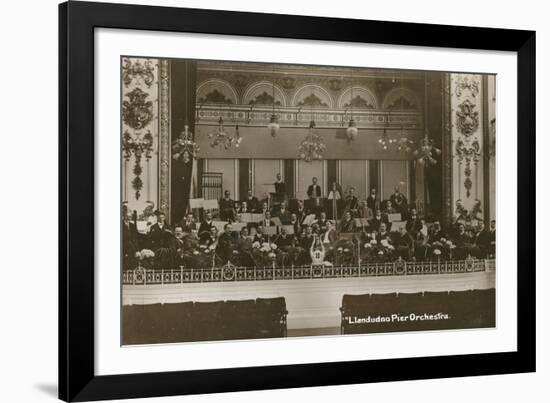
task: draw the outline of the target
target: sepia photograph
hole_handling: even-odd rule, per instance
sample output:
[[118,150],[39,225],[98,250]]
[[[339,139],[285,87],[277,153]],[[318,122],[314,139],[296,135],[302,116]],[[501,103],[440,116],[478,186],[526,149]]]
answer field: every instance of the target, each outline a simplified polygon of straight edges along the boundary
[[121,308],[121,345],[130,345],[324,336],[338,337],[374,333],[437,331],[496,328],[496,75],[488,72],[402,70],[384,68],[159,58],[127,55],[120,58],[121,164],[120,168],[121,278]]

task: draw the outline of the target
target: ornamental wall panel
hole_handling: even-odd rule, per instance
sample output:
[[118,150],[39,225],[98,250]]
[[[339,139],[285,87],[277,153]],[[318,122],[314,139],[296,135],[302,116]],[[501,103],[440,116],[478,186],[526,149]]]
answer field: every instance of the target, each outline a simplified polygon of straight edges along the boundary
[[483,205],[484,198],[483,191],[483,126],[484,112],[482,103],[483,101],[482,76],[471,74],[458,74],[452,73],[450,77],[450,98],[451,108],[450,112],[452,145],[452,214],[456,215],[457,204],[462,203],[463,207],[470,213],[478,201]]
[[122,199],[130,211],[136,211],[139,218],[148,215],[158,207],[158,178],[159,174],[158,161],[159,133],[159,60],[144,58],[123,58],[121,62],[122,73],[121,77],[122,129]]

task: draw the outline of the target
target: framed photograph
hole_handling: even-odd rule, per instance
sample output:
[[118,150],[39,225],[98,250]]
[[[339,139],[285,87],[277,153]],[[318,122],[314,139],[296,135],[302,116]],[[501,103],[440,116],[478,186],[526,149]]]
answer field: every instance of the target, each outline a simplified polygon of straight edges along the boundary
[[67,402],[525,372],[535,371],[535,32],[527,31],[98,3],[72,2],[60,4],[60,90],[59,397]]

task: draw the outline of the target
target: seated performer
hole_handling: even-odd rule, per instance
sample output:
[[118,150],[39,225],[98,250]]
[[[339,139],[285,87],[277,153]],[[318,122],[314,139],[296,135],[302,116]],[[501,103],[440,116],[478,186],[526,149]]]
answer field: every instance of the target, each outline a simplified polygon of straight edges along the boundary
[[236,239],[232,231],[232,225],[228,222],[224,227],[224,231],[218,238],[217,253],[220,258],[225,262],[230,260],[237,245]]
[[306,216],[307,216],[307,212],[305,208],[304,201],[302,200],[298,200],[298,207],[296,211],[296,215],[299,223],[301,224]]
[[251,213],[251,211],[249,209],[247,201],[242,201],[241,204],[240,208],[238,209],[238,213],[241,214]]
[[297,238],[301,231],[301,225],[299,221],[296,213],[292,213],[291,215],[291,219],[289,225],[293,225],[294,229],[294,236]]
[[368,201],[362,201],[359,203],[358,214],[359,218],[364,218],[370,221],[374,216],[373,210],[368,206]]
[[243,202],[247,203],[248,212],[253,213],[257,213],[260,209],[260,204],[258,200],[254,195],[253,197],[252,189],[248,189],[246,198]]
[[277,226],[271,218],[271,213],[268,209],[264,214],[264,218],[257,224],[261,227],[266,227]]
[[191,233],[192,231],[196,229],[195,224],[195,219],[193,213],[187,213],[187,214],[182,220],[180,224],[181,227],[184,233]]
[[153,251],[160,249],[165,249],[170,247],[171,237],[172,239],[172,233],[166,223],[165,218],[165,214],[162,212],[157,212],[157,222],[150,227],[149,232],[149,239],[153,249]]
[[358,207],[359,205],[357,197],[355,195],[355,189],[351,186],[348,191],[348,194],[345,199],[344,206],[344,210],[346,211],[350,211],[352,215],[352,216],[356,216],[357,214]]
[[411,209],[409,218],[406,223],[406,229],[409,234],[416,240],[418,238],[418,234],[419,232],[422,228],[422,224],[420,219],[417,215],[416,209]]
[[224,198],[220,199],[219,203],[220,215],[220,219],[223,221],[234,221],[235,213],[235,203],[230,197],[230,191],[226,190],[224,193]]
[[477,258],[485,258],[489,254],[490,250],[491,235],[489,231],[485,227],[485,222],[479,219],[477,231],[474,237],[474,242],[476,249],[475,253]]
[[284,203],[281,203],[279,211],[277,215],[281,221],[282,225],[287,225],[290,223],[291,219],[291,214],[289,210],[287,208],[286,202],[282,202]]
[[315,224],[317,224],[319,228],[320,233],[321,233],[325,232],[327,228],[327,224],[328,220],[327,219],[326,213],[325,211],[321,211],[319,215],[318,221],[317,219],[315,222]]
[[211,229],[213,225],[212,212],[208,210],[205,214],[205,219],[201,224],[198,231],[198,236],[201,243],[202,244],[210,234]]
[[211,249],[215,249],[217,247],[218,241],[218,231],[216,227],[215,226],[211,226],[210,230],[206,236],[205,236],[201,242],[201,246],[202,245]]
[[414,252],[414,243],[413,238],[404,225],[399,228],[399,236],[395,239],[394,244],[395,249],[397,255],[404,259],[408,259],[412,257]]
[[399,187],[396,186],[394,190],[394,194],[390,195],[390,199],[392,206],[396,212],[401,214],[403,219],[407,218],[408,209],[407,198],[399,191]]
[[346,211],[344,214],[344,218],[342,219],[340,223],[339,232],[347,233],[354,232],[355,230],[355,224],[350,211]]
[[381,210],[377,209],[379,210],[376,210],[375,215],[369,222],[369,226],[370,230],[377,231],[379,231],[381,223],[385,223],[387,227],[388,223],[388,219],[386,214],[382,214]]
[[391,236],[387,229],[387,226],[385,222],[381,222],[379,230],[376,235],[376,239],[379,243],[384,240],[389,242],[387,243],[391,243]]

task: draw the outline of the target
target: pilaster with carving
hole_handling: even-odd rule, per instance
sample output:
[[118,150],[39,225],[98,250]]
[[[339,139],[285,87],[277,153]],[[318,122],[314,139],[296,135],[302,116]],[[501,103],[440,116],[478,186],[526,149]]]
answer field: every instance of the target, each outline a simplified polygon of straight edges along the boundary
[[483,117],[482,92],[482,76],[473,74],[451,74],[451,113],[453,148],[452,152],[454,156],[453,167],[453,208],[466,210],[470,213],[483,203],[483,161],[482,157],[483,145],[483,127],[482,122]]
[[158,63],[157,59],[137,58],[121,58],[121,90],[122,150],[122,198],[129,211],[137,211],[139,216],[150,214],[154,209],[157,203],[157,179],[158,113]]
[[171,167],[170,148],[171,143],[170,132],[170,83],[169,60],[163,59],[159,61],[160,70],[159,91],[159,112],[160,116],[159,123],[159,209],[165,213],[168,218],[170,215],[170,171]]

